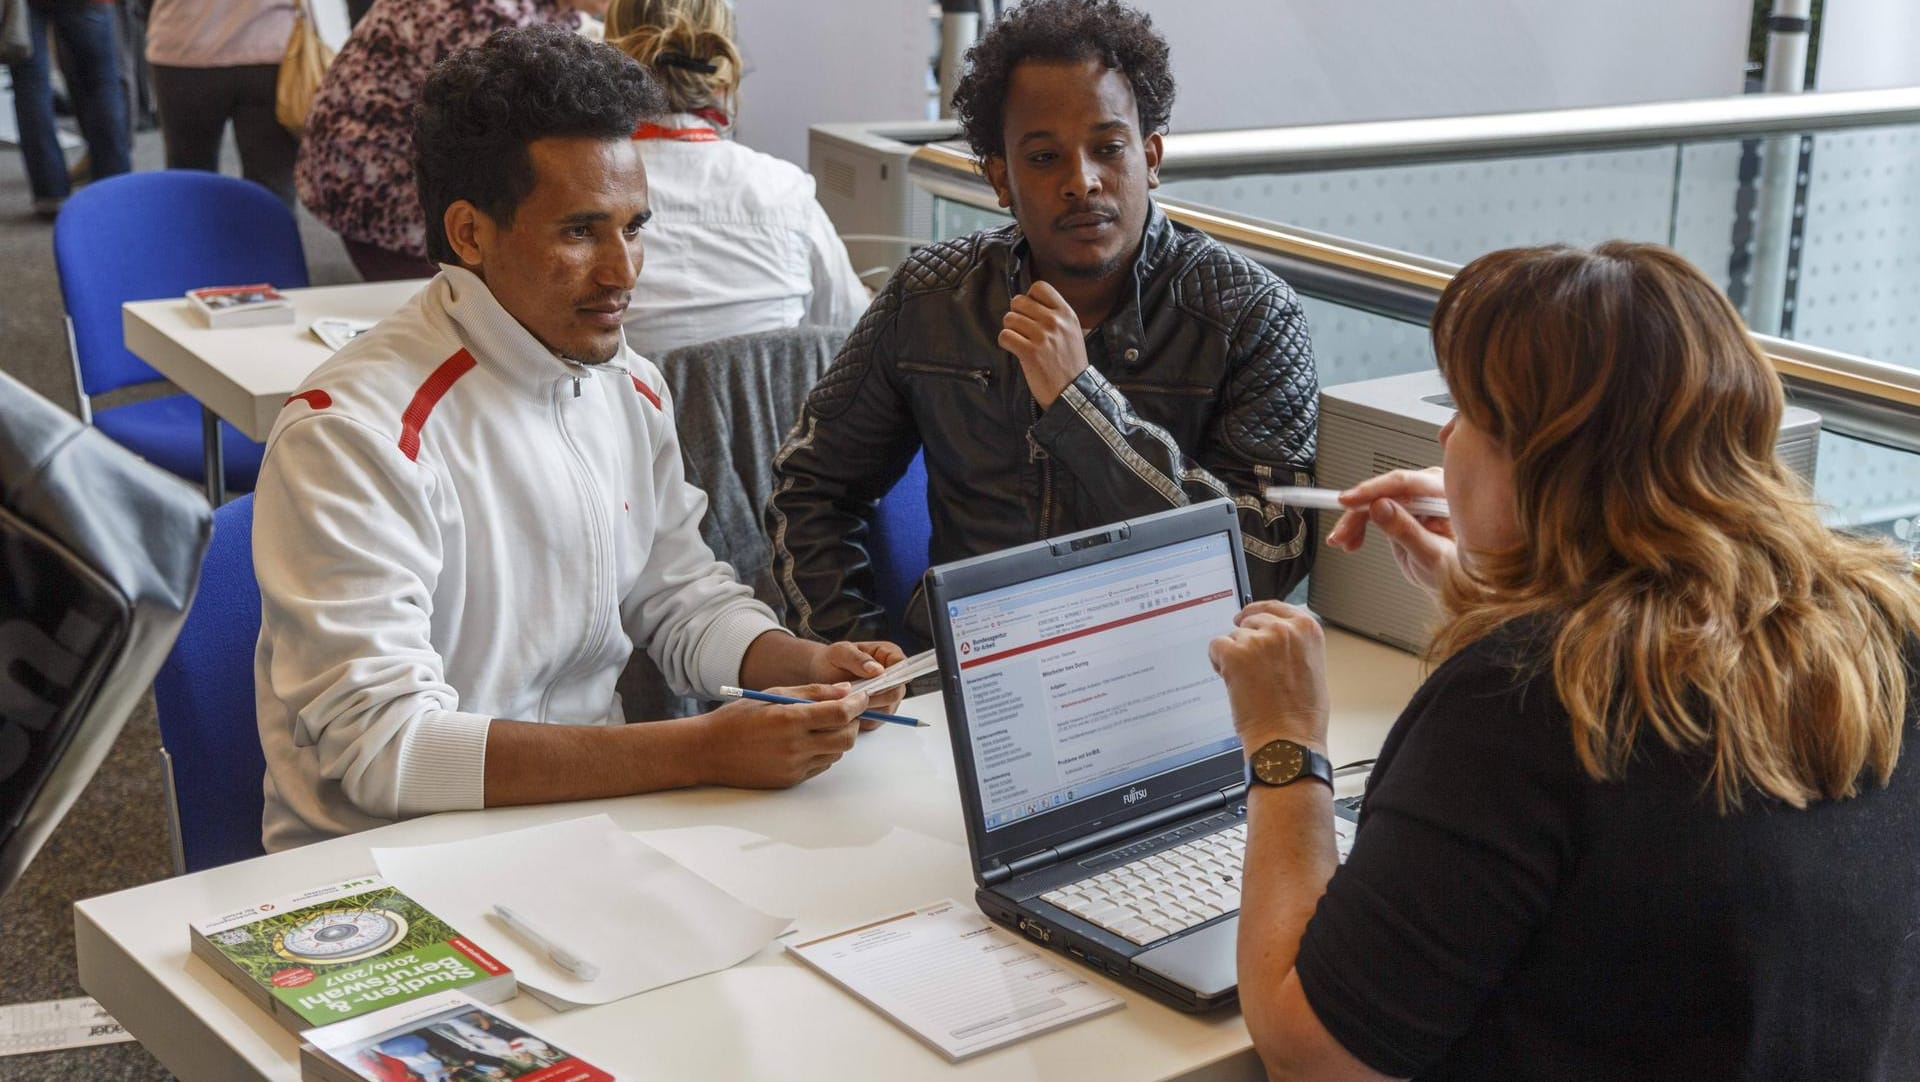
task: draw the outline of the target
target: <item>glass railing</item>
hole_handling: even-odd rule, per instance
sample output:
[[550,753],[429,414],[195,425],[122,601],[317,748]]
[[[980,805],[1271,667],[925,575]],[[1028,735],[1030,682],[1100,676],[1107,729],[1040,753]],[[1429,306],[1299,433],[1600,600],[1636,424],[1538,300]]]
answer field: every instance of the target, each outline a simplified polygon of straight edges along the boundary
[[1715,276],[1756,330],[1920,369],[1920,88],[1826,94],[1772,95],[1588,109],[1168,136],[1162,172],[1163,196],[1459,262],[1495,248],[1560,241],[1577,244],[1620,238],[1666,243]]
[[[1323,386],[1428,369],[1434,365],[1425,323],[1455,264],[1443,260],[1164,197],[1159,203],[1173,219],[1195,226],[1273,269],[1293,285],[1308,314]],[[1872,532],[1920,534],[1920,371],[1776,337],[1759,336],[1795,403],[1820,412],[1823,426],[1813,488],[1835,524]],[[1008,221],[968,154],[952,146],[929,146],[917,152],[908,171],[913,183],[933,194],[936,238],[955,236]]]

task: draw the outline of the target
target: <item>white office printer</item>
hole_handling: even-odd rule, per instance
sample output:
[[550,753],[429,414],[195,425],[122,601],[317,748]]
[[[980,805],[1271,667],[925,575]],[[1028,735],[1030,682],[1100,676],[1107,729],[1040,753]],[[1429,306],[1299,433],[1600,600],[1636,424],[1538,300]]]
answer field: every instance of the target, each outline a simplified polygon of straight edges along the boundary
[[[1443,464],[1437,434],[1454,413],[1442,379],[1436,369],[1324,388],[1320,396],[1317,485],[1341,489],[1395,468],[1420,469]],[[1361,552],[1349,554],[1327,546],[1324,539],[1339,515],[1322,511],[1319,515],[1319,545],[1309,581],[1309,606],[1326,620],[1356,632],[1417,653],[1424,651],[1439,613],[1431,598],[1403,578],[1384,539],[1371,531]],[[1812,485],[1820,428],[1819,414],[1789,405],[1782,419],[1779,448],[1784,461]]]

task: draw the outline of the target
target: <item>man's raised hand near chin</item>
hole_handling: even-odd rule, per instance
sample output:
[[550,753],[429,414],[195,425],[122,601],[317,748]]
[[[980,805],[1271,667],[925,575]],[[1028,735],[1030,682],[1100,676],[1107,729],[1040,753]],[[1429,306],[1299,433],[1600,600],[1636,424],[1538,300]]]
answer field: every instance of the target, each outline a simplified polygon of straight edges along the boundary
[[1088,367],[1084,331],[1073,308],[1053,286],[1044,281],[1036,281],[1026,293],[1013,298],[997,343],[1017,358],[1035,401],[1042,410],[1048,409],[1071,382]]

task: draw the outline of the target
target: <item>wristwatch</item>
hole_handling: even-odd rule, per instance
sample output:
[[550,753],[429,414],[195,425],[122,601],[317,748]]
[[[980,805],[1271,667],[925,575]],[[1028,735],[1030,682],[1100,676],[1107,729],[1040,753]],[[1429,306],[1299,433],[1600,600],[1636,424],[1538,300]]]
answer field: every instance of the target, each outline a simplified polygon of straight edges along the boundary
[[1250,787],[1255,783],[1278,787],[1288,785],[1303,778],[1313,778],[1333,786],[1332,766],[1327,757],[1314,749],[1288,739],[1275,739],[1261,746],[1250,755],[1247,762],[1247,782]]

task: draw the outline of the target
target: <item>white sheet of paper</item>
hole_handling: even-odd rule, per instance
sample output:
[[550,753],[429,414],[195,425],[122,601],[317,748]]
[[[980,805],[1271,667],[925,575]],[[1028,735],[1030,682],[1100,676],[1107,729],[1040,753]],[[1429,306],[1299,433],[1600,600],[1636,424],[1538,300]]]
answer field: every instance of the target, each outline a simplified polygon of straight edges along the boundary
[[23,1003],[0,1007],[0,1056],[49,1051],[134,1040],[91,996]]
[[[749,906],[618,827],[604,814],[451,843],[409,848],[376,848],[371,852],[382,875],[512,968],[523,986],[557,1008],[604,1003],[737,964],[759,951],[791,923]],[[597,980],[581,980],[504,926],[490,911],[495,904],[507,905],[601,968]]]
[[789,951],[954,1061],[1121,1007],[1125,1001],[1090,982],[1081,971],[999,927],[972,907],[948,900],[803,943],[788,943]]

